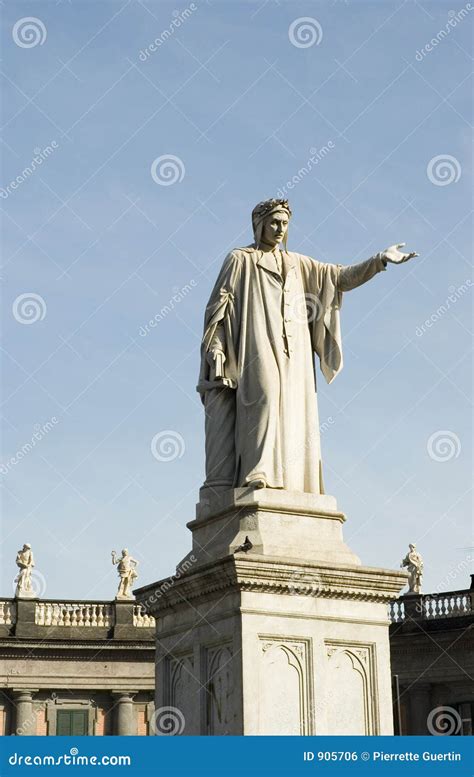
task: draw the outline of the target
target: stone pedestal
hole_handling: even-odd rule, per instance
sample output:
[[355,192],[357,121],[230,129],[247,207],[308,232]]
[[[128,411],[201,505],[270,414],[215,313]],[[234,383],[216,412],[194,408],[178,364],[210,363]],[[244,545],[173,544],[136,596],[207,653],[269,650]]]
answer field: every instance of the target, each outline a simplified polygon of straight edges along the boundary
[[[338,511],[334,497],[277,491],[237,489],[214,498],[202,494],[195,521],[188,524],[193,534],[193,550],[178,566],[176,575],[135,592],[139,601],[157,618],[156,689],[156,715],[167,713],[177,720],[177,734],[277,734],[281,735],[344,734],[393,734],[387,605],[406,583],[407,573],[365,567],[344,543],[342,535],[343,514]],[[237,550],[247,537],[253,546],[246,552]]]

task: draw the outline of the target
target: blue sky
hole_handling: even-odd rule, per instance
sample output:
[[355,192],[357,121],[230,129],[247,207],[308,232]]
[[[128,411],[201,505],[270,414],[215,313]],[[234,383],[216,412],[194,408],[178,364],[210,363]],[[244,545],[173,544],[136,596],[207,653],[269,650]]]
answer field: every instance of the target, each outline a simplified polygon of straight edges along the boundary
[[[166,2],[41,2],[3,2],[2,121],[2,324],[2,593],[11,596],[16,551],[26,540],[33,545],[42,594],[46,597],[112,598],[117,583],[109,552],[127,546],[140,563],[140,585],[170,574],[191,546],[186,522],[192,519],[203,475],[203,413],[195,389],[204,306],[226,251],[251,241],[250,209],[297,176],[289,195],[294,214],[288,247],[324,261],[346,264],[362,260],[400,240],[421,254],[414,262],[387,271],[345,297],[342,315],[346,367],[331,387],[318,380],[326,486],[347,516],[345,539],[367,565],[396,568],[413,540],[425,558],[425,591],[468,587],[472,563],[471,337],[472,323],[471,238],[472,12],[450,2]],[[176,435],[180,456],[160,462],[151,453],[151,440],[163,430]],[[154,160],[176,156],[177,182],[156,183],[150,172]],[[144,338],[139,331],[186,285],[191,288]],[[290,40],[289,27],[300,18],[310,17],[308,37]],[[15,187],[7,188],[41,150],[44,162]],[[331,142],[330,151],[305,175],[298,175],[312,154]],[[22,459],[16,455],[48,421],[49,426]],[[34,17],[33,37],[22,37],[22,19]],[[154,52],[140,56],[157,37],[162,41]],[[21,295],[34,295],[29,314]]]

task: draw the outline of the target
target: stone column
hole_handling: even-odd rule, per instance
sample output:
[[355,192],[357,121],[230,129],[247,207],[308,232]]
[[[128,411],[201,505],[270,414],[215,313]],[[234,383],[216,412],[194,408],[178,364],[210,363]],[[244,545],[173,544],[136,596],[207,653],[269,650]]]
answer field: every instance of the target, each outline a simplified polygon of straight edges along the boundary
[[37,692],[36,690],[24,689],[13,690],[13,702],[16,710],[15,721],[15,735],[36,735],[36,717],[33,705],[33,694]]
[[112,694],[114,698],[115,708],[116,712],[115,717],[115,729],[114,733],[121,736],[132,735],[137,735],[137,724],[133,701],[133,698],[137,692],[132,692],[114,691]]

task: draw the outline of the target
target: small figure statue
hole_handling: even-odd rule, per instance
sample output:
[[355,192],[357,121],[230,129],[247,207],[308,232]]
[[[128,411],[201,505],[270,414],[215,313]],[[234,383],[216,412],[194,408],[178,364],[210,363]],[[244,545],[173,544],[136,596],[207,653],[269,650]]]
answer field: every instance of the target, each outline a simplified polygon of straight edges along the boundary
[[410,576],[408,581],[409,593],[413,593],[417,594],[421,593],[421,586],[423,571],[423,561],[421,555],[416,550],[416,544],[409,544],[409,551],[406,556],[402,561],[400,566],[402,568],[406,567]]
[[127,549],[123,549],[121,558],[117,558],[116,551],[112,551],[112,562],[114,565],[118,565],[118,572],[120,577],[120,581],[116,597],[116,599],[125,599],[129,600],[134,598],[130,591],[132,585],[134,581],[138,576],[136,569],[139,562],[130,555]]
[[15,592],[15,596],[18,598],[31,598],[35,597],[35,593],[32,587],[31,579],[32,569],[35,565],[30,543],[25,543],[22,548],[17,552],[16,563],[20,570],[14,582],[17,584]]

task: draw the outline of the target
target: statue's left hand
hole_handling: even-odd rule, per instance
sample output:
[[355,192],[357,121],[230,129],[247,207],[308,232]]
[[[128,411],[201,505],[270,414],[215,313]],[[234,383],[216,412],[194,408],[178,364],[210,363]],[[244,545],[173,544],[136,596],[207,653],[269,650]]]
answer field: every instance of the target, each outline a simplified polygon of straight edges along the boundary
[[391,246],[383,251],[381,255],[384,260],[391,263],[400,264],[405,262],[415,257],[419,256],[419,254],[415,252],[408,253],[404,253],[398,250],[402,248],[407,244],[403,243],[399,243]]

